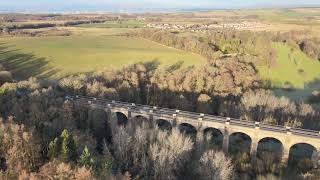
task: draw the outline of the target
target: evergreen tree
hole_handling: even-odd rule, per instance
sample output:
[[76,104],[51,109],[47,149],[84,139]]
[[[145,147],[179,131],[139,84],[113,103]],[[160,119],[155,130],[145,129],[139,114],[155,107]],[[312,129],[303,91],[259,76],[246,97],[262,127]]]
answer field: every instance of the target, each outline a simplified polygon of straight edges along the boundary
[[61,142],[59,138],[55,138],[54,140],[50,142],[48,149],[48,157],[51,159],[58,158],[59,155],[61,150]]
[[68,130],[64,129],[60,137],[62,139],[61,150],[61,157],[63,161],[67,162],[71,161],[75,161],[77,158],[77,149],[76,144],[72,136],[72,135],[69,134]]
[[103,154],[101,158],[102,164],[102,168],[107,171],[111,170],[113,162],[113,158],[111,153],[108,148],[106,143],[104,140],[103,145],[103,149],[102,154]]
[[93,166],[94,165],[94,161],[86,145],[80,157],[79,164],[88,168]]

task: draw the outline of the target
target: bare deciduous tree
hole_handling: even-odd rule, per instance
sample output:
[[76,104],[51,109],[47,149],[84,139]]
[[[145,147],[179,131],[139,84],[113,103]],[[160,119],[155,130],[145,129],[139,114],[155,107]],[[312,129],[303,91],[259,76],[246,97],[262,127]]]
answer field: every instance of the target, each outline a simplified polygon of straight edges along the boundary
[[153,162],[155,174],[155,178],[162,179],[174,179],[182,166],[183,167],[184,163],[188,161],[191,155],[191,151],[193,147],[193,144],[191,139],[183,134],[179,132],[180,131],[176,128],[172,130],[171,134],[159,131],[157,142],[151,145],[150,150],[150,155]]
[[120,161],[121,162],[121,166],[126,167],[127,167],[129,163],[131,160],[131,152],[132,148],[131,145],[132,137],[127,133],[125,128],[123,127],[119,127],[119,128],[113,136],[112,140],[113,144],[113,148],[115,152],[116,159]]
[[211,150],[206,152],[205,152],[202,156],[199,162],[199,166],[198,169],[200,173],[200,175],[202,179],[215,180],[229,180],[233,178],[233,168],[231,160],[225,156],[223,152],[216,152]]

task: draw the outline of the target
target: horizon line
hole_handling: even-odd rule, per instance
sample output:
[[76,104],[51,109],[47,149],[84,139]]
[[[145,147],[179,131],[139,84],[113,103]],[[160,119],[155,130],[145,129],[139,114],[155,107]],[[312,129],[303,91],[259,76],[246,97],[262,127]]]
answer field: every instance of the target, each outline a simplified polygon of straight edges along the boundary
[[66,7],[51,9],[43,8],[47,10],[30,10],[18,8],[14,8],[8,9],[0,7],[0,14],[12,14],[10,13],[25,14],[32,13],[36,14],[49,13],[47,14],[56,13],[64,14],[73,13],[152,13],[149,11],[156,11],[155,13],[164,12],[162,13],[171,12],[192,12],[203,11],[226,10],[239,10],[270,9],[283,9],[306,8],[320,8],[320,4],[311,4],[309,5],[302,5],[274,6],[271,5],[267,7],[266,6],[262,7],[258,6],[254,7],[250,6],[246,7],[215,7],[217,8],[211,7],[198,7],[182,8],[176,7],[172,8],[160,7],[158,8],[154,7],[146,8],[148,7],[138,8],[120,8],[122,7],[112,8],[89,7],[87,10],[85,7],[66,8]]

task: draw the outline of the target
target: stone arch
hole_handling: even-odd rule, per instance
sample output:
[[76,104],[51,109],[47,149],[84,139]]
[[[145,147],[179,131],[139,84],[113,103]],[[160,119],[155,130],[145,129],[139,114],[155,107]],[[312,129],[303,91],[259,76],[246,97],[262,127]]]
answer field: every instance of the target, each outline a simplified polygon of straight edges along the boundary
[[128,121],[128,117],[122,112],[115,112],[116,114],[117,122],[119,126],[123,126],[127,125]]
[[245,153],[249,154],[251,149],[252,140],[250,136],[248,134],[241,132],[233,132],[233,133],[229,135],[229,141],[228,152],[232,155],[236,155]]
[[131,122],[135,124],[134,125],[142,126],[143,125],[147,125],[148,127],[152,127],[152,122],[149,117],[142,115],[137,115],[132,118],[133,121]]
[[156,122],[156,125],[160,128],[158,129],[165,130],[169,130],[169,132],[172,128],[172,124],[168,121],[163,119],[158,119],[154,122]]
[[150,117],[145,115],[136,115],[134,116],[133,117],[133,118],[138,119],[150,120]]
[[188,123],[181,123],[181,125],[180,123],[178,127],[180,131],[180,132],[185,133],[185,134],[190,136],[195,142],[196,139],[197,129],[192,125]]
[[[260,161],[266,165],[264,166],[273,166],[271,165],[276,163],[276,164],[281,162],[281,160],[283,152],[284,145],[283,144],[279,139],[271,137],[265,137],[261,139],[260,139],[257,144],[257,153],[256,155],[258,160],[262,160]],[[268,163],[270,164],[265,164]]]
[[302,171],[304,170],[308,170],[312,168],[312,164],[311,160],[313,152],[317,151],[316,147],[313,146],[313,145],[306,143],[297,143],[293,145],[292,145],[289,150],[289,158],[288,163],[289,161],[289,166],[301,169]]
[[203,131],[204,141],[205,141],[208,148],[210,149],[214,149],[219,150],[223,148],[223,138],[224,138],[223,134],[220,129],[210,127],[209,128],[205,128]]

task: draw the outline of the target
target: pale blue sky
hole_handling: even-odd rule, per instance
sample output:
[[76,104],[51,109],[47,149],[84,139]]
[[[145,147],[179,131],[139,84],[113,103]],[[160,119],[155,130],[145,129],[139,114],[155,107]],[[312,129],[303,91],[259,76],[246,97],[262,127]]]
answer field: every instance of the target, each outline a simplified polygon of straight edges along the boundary
[[320,0],[0,0],[0,10],[5,9],[9,10],[12,9],[37,10],[55,9],[66,10],[70,9],[77,10],[75,9],[83,10],[88,9],[102,10],[113,9],[111,8],[119,9],[142,8],[140,9],[155,8],[243,8],[266,7],[284,7],[299,6],[320,5]]

